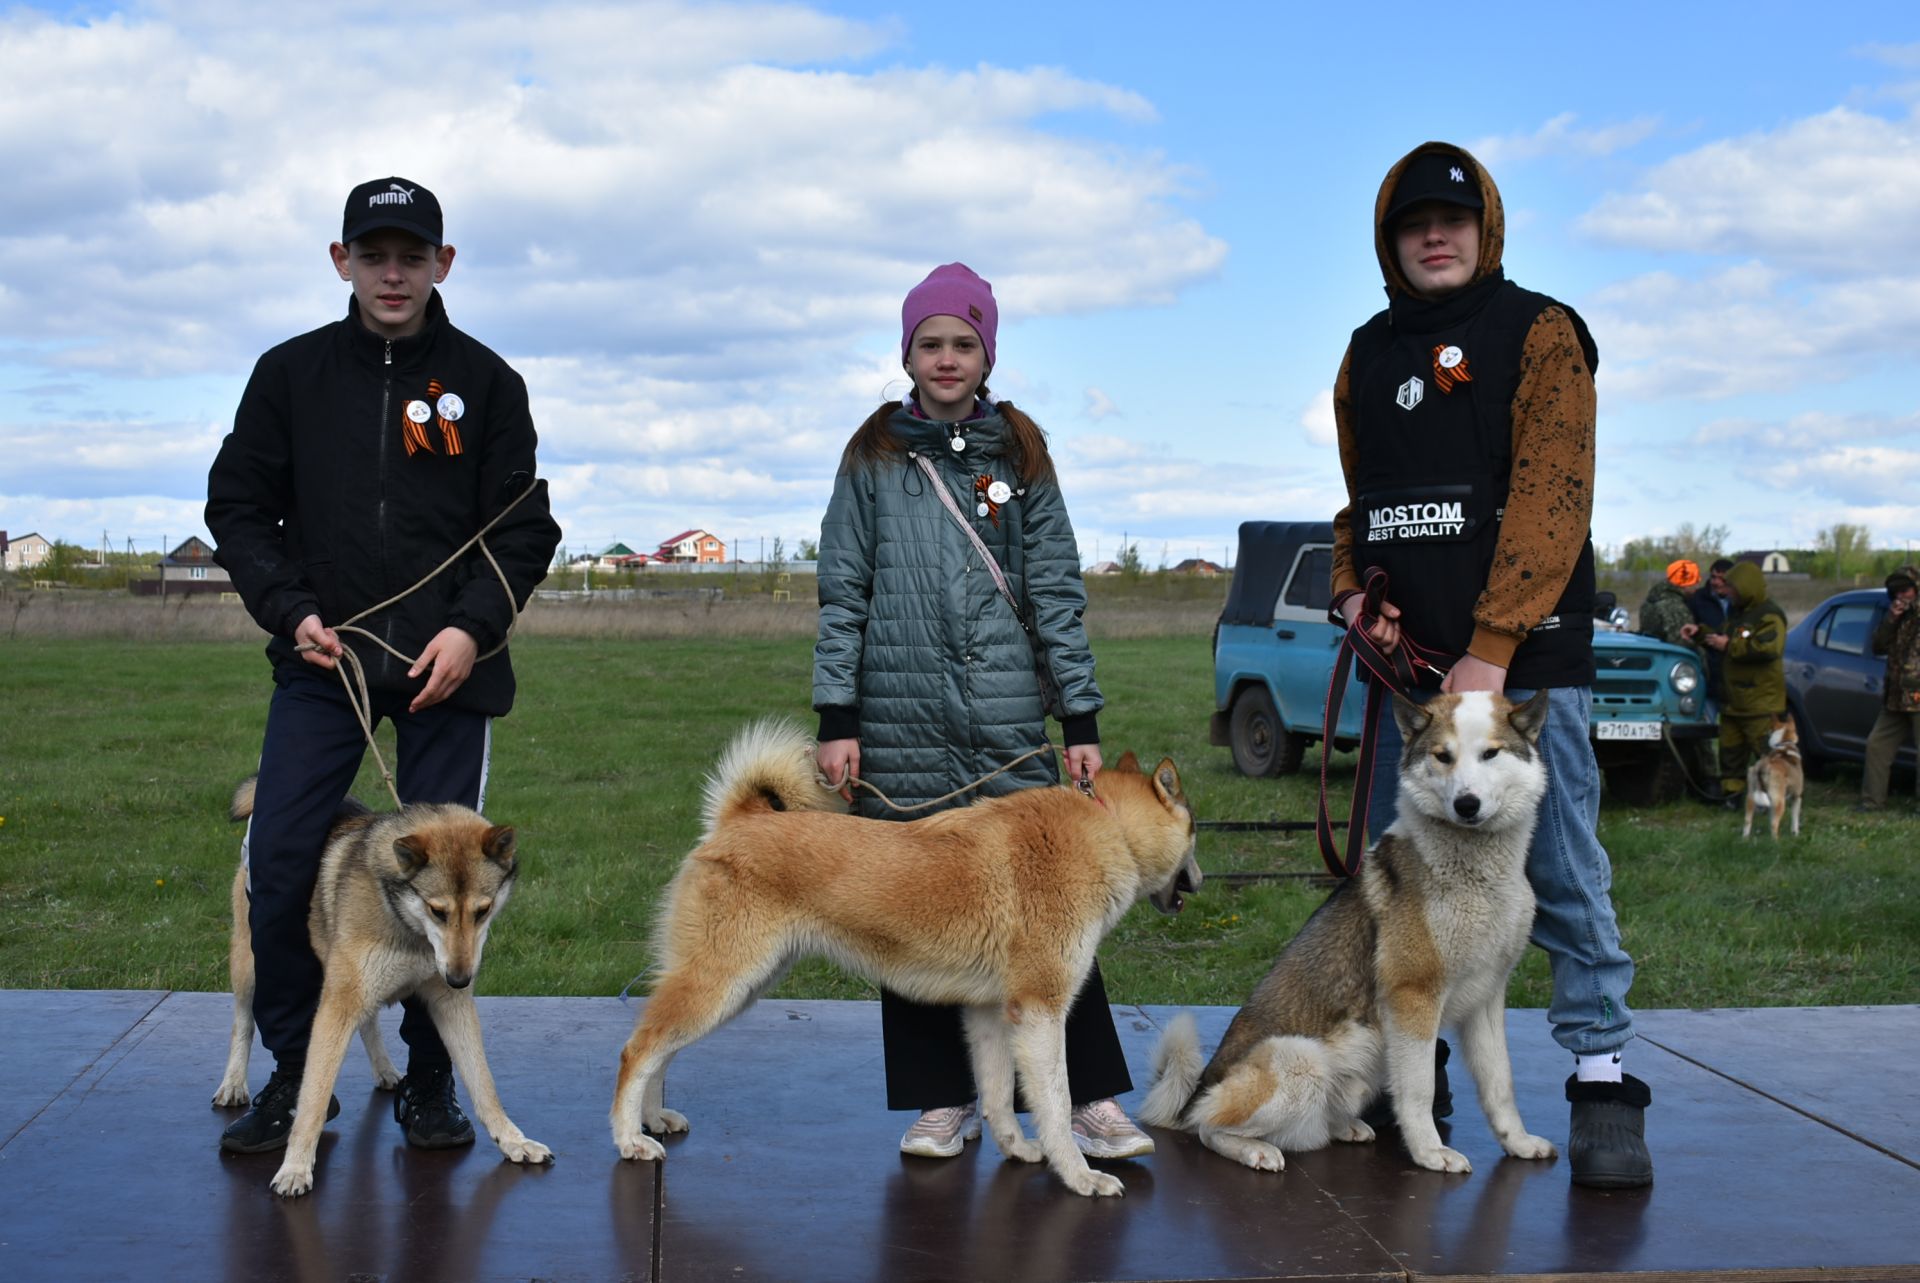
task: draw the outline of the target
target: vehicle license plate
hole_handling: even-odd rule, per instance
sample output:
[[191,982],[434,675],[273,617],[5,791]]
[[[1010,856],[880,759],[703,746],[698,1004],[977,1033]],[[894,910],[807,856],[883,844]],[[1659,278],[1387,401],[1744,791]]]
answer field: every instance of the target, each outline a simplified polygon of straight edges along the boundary
[[1611,740],[1658,740],[1662,738],[1662,724],[1658,722],[1606,721],[1594,725],[1593,734],[1596,739]]

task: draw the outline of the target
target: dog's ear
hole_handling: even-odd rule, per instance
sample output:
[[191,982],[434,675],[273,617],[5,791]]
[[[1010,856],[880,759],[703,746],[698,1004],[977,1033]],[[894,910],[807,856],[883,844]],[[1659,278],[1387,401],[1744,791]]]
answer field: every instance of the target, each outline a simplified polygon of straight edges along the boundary
[[1410,742],[1432,722],[1432,715],[1422,706],[1394,692],[1390,692],[1393,702],[1393,713],[1404,743]]
[[1162,758],[1153,772],[1152,781],[1156,793],[1164,803],[1170,806],[1177,803],[1185,803],[1176,766],[1171,758]]
[[1549,693],[1544,687],[1523,703],[1513,708],[1509,715],[1510,723],[1532,744],[1537,744],[1547,719],[1549,708]]
[[1126,750],[1114,765],[1105,769],[1117,772],[1140,774],[1141,770],[1138,758],[1132,750]]
[[399,861],[402,873],[409,877],[417,873],[428,864],[430,849],[426,841],[417,834],[407,834],[394,841],[394,852]]
[[483,840],[482,846],[486,859],[510,868],[515,864],[516,846],[516,832],[511,826],[496,826],[489,829]]

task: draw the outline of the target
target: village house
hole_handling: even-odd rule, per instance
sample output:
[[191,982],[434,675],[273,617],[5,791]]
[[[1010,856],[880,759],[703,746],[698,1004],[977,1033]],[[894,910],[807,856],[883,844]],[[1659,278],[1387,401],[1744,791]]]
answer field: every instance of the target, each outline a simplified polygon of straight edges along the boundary
[[15,572],[34,569],[45,563],[51,555],[53,543],[37,533],[30,533],[9,540],[4,532],[0,532],[0,558],[6,571]]
[[661,542],[655,555],[656,560],[665,563],[692,564],[716,564],[726,561],[725,544],[709,532],[699,529],[690,529]]
[[161,576],[155,580],[138,580],[129,586],[137,596],[183,596],[210,593],[229,593],[235,591],[228,572],[213,561],[213,548],[195,535],[179,544],[156,564]]
[[1223,569],[1217,564],[1205,559],[1194,558],[1182,561],[1173,567],[1171,573],[1204,577],[1217,577],[1224,573]]

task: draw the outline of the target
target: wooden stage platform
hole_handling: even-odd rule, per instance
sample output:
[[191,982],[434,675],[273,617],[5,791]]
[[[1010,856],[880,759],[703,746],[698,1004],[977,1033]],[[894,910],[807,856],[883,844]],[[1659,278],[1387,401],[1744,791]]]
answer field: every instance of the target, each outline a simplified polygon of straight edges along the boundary
[[[616,1057],[636,1009],[613,999],[481,998],[490,1057],[511,1115],[559,1156],[548,1170],[506,1165],[488,1140],[455,1153],[409,1151],[356,1046],[338,1089],[343,1109],[321,1146],[315,1194],[286,1202],[267,1191],[280,1155],[224,1156],[216,1137],[231,1115],[208,1105],[223,1062],[231,999],[200,993],[5,991],[0,1005],[0,1279],[307,1281],[638,1280],[1019,1280],[1512,1279],[1732,1277],[1745,1280],[1920,1277],[1920,1007],[1644,1012],[1629,1065],[1655,1092],[1647,1123],[1658,1177],[1651,1190],[1605,1193],[1571,1187],[1565,1164],[1503,1159],[1456,1058],[1450,1141],[1475,1163],[1471,1175],[1445,1176],[1412,1168],[1390,1130],[1376,1143],[1290,1156],[1284,1174],[1252,1173],[1170,1132],[1150,1159],[1108,1165],[1127,1185],[1123,1200],[1072,1197],[1043,1167],[1003,1163],[989,1138],[949,1162],[904,1158],[895,1147],[908,1117],[884,1112],[876,1005],[767,1001],[678,1059],[667,1097],[693,1121],[661,1166],[619,1161],[605,1124]],[[1532,1130],[1565,1144],[1568,1059],[1551,1043],[1541,1011],[1508,1013],[1521,1110]],[[1115,1008],[1137,1081],[1168,1008]],[[1198,1012],[1209,1049],[1231,1011]],[[268,1070],[256,1049],[253,1086]]]

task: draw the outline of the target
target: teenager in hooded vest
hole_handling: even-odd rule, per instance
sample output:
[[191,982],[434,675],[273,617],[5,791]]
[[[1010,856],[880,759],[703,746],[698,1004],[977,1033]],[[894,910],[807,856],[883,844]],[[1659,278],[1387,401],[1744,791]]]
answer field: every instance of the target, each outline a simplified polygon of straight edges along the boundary
[[[1587,737],[1591,701],[1594,556],[1589,534],[1594,468],[1596,347],[1573,309],[1507,281],[1501,267],[1505,223],[1498,191],[1482,167],[1460,147],[1427,142],[1392,166],[1374,201],[1374,239],[1389,305],[1354,333],[1338,374],[1333,401],[1349,504],[1336,515],[1332,584],[1336,617],[1349,625],[1362,609],[1362,581],[1377,566],[1389,575],[1387,600],[1371,636],[1390,649],[1405,635],[1456,658],[1438,689],[1503,691],[1516,700],[1547,689],[1550,713],[1539,744],[1550,774],[1527,870],[1539,904],[1532,937],[1549,955],[1554,985],[1552,1035],[1576,1060],[1565,1089],[1571,1108],[1568,1151],[1573,1182],[1604,1188],[1650,1184],[1653,1168],[1643,1137],[1648,1086],[1621,1070],[1621,1053],[1634,1032],[1626,997],[1635,970],[1621,943],[1610,894],[1611,862],[1596,836],[1600,775]],[[1401,744],[1394,718],[1383,717],[1367,828],[1376,836],[1392,824]]]
[[[1092,780],[1101,767],[1096,716],[1103,704],[1082,619],[1086,601],[1077,548],[1043,433],[1026,414],[989,396],[985,381],[996,358],[997,306],[989,283],[961,263],[938,267],[906,296],[902,310],[901,358],[913,385],[900,402],[885,402],[862,424],[846,447],[822,528],[813,704],[820,716],[818,762],[828,779],[846,782],[858,815],[909,820],[972,800],[1060,782],[1052,753],[1035,756],[953,800],[899,815],[850,782],[864,779],[901,807],[930,801],[972,784],[1049,741],[1033,643],[975,547],[940,501],[918,460],[928,462],[1028,610],[1059,697],[1058,714],[1071,776]],[[889,1109],[920,1111],[900,1143],[903,1153],[950,1158],[981,1133],[981,1121],[959,1007],[922,1005],[883,989],[881,1007]],[[1111,1098],[1133,1089],[1097,964],[1070,1011],[1065,1033],[1074,1140],[1090,1158],[1128,1158],[1151,1153],[1154,1145]]]

